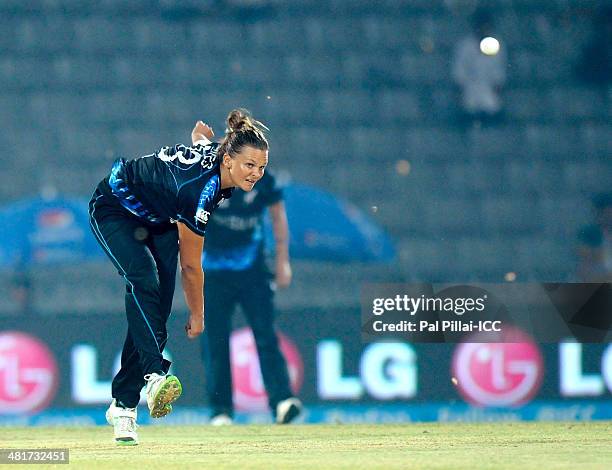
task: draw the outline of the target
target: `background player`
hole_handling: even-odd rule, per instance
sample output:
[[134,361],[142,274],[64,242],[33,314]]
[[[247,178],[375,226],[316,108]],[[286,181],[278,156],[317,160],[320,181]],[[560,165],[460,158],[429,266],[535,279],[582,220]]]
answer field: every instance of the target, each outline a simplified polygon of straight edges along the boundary
[[[230,340],[232,313],[239,304],[254,335],[264,382],[273,416],[277,423],[288,423],[300,413],[302,405],[298,399],[292,396],[286,362],[279,348],[279,343],[274,327],[274,287],[288,287],[292,276],[288,251],[288,226],[281,190],[272,174],[267,171],[264,175],[262,167],[262,176],[257,188],[250,192],[236,191],[231,199],[223,202],[210,220],[203,264],[206,272],[206,293],[207,329],[202,338],[202,353],[207,376],[207,391],[212,410],[211,425],[231,424],[233,419],[232,382],[230,362]],[[263,229],[263,217],[266,207],[270,211],[275,241],[275,267],[273,275],[268,268],[264,254]]]

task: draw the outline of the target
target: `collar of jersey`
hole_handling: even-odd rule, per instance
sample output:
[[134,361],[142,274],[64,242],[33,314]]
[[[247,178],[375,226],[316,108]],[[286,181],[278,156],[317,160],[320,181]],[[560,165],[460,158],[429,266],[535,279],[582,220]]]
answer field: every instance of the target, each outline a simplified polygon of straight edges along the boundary
[[[219,190],[220,197],[224,199],[229,199],[232,195],[234,189],[233,187],[229,187],[229,188]],[[219,187],[221,187],[221,167],[220,162],[216,162],[218,163],[216,166],[215,170],[214,170],[219,179]]]

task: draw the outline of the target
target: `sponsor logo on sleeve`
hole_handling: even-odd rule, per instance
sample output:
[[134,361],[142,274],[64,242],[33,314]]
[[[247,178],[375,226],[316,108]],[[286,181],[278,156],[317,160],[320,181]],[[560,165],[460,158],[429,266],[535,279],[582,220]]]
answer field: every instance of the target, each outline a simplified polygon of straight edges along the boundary
[[204,208],[199,208],[196,213],[195,217],[196,221],[198,221],[204,224],[207,224],[209,216],[210,216],[210,212],[203,209]]

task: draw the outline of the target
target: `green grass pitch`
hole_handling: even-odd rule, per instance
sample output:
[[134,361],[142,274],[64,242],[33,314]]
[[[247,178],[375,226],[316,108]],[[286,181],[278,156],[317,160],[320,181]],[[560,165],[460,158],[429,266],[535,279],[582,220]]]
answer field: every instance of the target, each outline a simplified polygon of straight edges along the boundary
[[[55,468],[116,469],[146,468],[253,469],[309,468],[316,469],[411,469],[461,468],[472,469],[572,469],[577,468],[612,469],[612,421],[601,422],[572,423],[417,424],[393,425],[305,425],[271,426],[258,425],[225,427],[195,426],[140,426],[139,431],[140,445],[133,447],[118,447],[112,443],[112,427],[28,428],[0,427],[0,448],[70,448],[70,466],[56,464]],[[26,468],[25,464],[12,468]]]

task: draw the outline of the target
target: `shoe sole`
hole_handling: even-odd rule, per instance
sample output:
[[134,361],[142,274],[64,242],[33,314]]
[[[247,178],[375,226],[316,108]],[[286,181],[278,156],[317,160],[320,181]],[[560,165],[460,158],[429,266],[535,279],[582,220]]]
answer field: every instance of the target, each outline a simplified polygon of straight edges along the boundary
[[278,421],[278,424],[287,424],[294,420],[301,412],[301,408],[294,404],[291,404],[289,408],[281,420]]
[[138,441],[133,439],[115,439],[115,441],[116,445],[121,446],[133,446],[138,445]]
[[154,418],[160,418],[165,416],[171,412],[172,408],[171,404],[179,398],[182,392],[182,385],[176,376],[168,376],[155,395],[153,407],[150,411],[150,416]]

